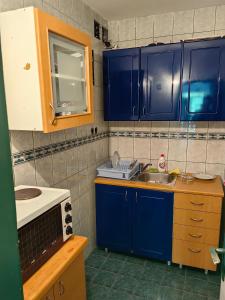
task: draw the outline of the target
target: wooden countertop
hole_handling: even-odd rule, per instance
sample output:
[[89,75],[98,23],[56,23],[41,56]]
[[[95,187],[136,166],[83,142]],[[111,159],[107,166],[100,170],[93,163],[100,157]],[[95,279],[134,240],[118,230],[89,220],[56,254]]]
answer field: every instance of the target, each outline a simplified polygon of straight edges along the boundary
[[62,247],[62,248],[55,253],[37,272],[24,283],[23,288],[24,296],[24,300],[35,300],[39,299],[48,292],[48,290],[52,287],[55,282],[63,273],[75,258],[80,255],[87,245],[87,238],[80,236],[74,236],[69,239]]
[[155,184],[142,182],[123,180],[107,178],[99,177],[96,178],[95,181],[96,184],[102,184],[120,186],[147,189],[155,190],[170,191],[180,193],[187,193],[213,196],[222,197],[224,196],[223,185],[220,176],[218,176],[213,180],[207,181],[196,179],[192,182],[188,183],[189,184],[182,182],[178,177],[174,186]]

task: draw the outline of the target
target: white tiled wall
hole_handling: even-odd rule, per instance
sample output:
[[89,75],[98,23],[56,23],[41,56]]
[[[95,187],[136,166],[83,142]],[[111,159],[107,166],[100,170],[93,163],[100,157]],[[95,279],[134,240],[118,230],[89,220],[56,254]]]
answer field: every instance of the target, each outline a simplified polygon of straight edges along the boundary
[[[216,6],[192,10],[173,12],[165,14],[156,15],[152,15],[145,17],[141,17],[124,20],[109,21],[109,36],[113,44],[121,48],[147,45],[153,42],[176,42],[184,39],[206,37],[210,37],[220,35],[225,35],[225,5],[223,6]],[[207,172],[220,175],[224,178],[225,160],[225,141],[175,139],[161,138],[151,138],[111,137],[109,142],[110,154],[111,156],[115,150],[118,150],[123,158],[139,159],[145,162],[151,161],[155,166],[161,152],[165,154],[168,160],[168,167],[171,169],[178,167],[189,172]],[[110,131],[125,131],[129,130],[134,131],[163,132],[181,132],[194,131],[200,133],[216,132],[225,133],[225,122],[198,122],[194,123],[166,122],[110,122]]]
[[109,21],[109,37],[113,43],[117,45],[121,48],[125,47],[142,46],[147,45],[152,42],[175,42],[184,39],[188,39],[194,37],[202,37],[218,35],[224,35],[225,31],[225,6],[213,6],[199,9],[167,13],[168,14],[152,15],[145,17],[132,18],[121,20],[117,20]]
[[[114,136],[109,138],[109,155],[112,156],[115,150],[119,151],[122,158],[127,159],[137,159],[146,163],[150,161],[155,167],[161,153],[165,154],[168,161],[168,168],[171,169],[178,167],[183,171],[192,172],[207,172],[219,175],[225,178],[225,141],[221,140],[213,140],[207,139],[201,140],[186,139],[152,138],[128,137]],[[123,132],[128,130],[131,131],[142,131],[155,133],[158,132],[192,132],[208,134],[213,132],[220,133],[225,133],[225,122],[194,122],[189,124],[185,124],[177,122],[126,122],[126,126],[124,127],[123,122],[110,122],[110,131],[114,131]]]
[[[70,150],[51,155],[44,158],[22,164],[14,167],[14,171],[15,185],[23,184],[67,188],[71,189],[74,220],[75,233],[84,235],[89,237],[89,247],[87,253],[89,253],[95,244],[95,207],[94,186],[93,181],[95,177],[95,170],[98,165],[108,157],[108,138],[101,140]],[[51,14],[56,16],[63,20],[88,33],[93,37],[93,27],[94,19],[98,20],[102,25],[107,26],[107,21],[92,10],[80,0],[9,0],[11,1],[0,0],[0,12],[13,9],[21,8],[27,6],[36,6]],[[37,132],[26,132],[14,131],[10,132],[11,140],[11,148],[13,153],[66,140],[84,136],[90,133],[91,126],[84,126],[78,128],[70,129],[51,134],[45,134]],[[94,97],[95,122],[93,126],[98,128],[99,132],[108,131],[108,124],[103,121],[102,65],[102,53],[103,45],[101,41],[93,38],[95,76]]]

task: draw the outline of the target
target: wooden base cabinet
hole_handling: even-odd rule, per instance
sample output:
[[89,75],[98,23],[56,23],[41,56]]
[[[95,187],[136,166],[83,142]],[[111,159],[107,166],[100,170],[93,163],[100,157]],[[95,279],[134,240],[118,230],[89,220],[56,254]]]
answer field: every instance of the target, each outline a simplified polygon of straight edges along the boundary
[[188,241],[176,240],[174,238],[173,243],[173,262],[176,263],[193,267],[201,268],[207,270],[215,271],[216,267],[213,263],[209,251],[210,245],[204,244],[205,243],[192,242]]
[[172,261],[181,265],[184,265],[215,271],[216,267],[212,262],[210,251],[210,247],[218,247],[219,245],[220,224],[221,216],[222,198],[220,197],[180,193],[175,193],[174,200],[173,229],[173,248]]
[[86,300],[86,282],[85,277],[84,256],[83,252],[87,245],[87,238],[79,236],[75,236],[70,238],[60,250],[55,254],[32,276],[23,284],[24,300]]
[[54,292],[54,300],[85,300],[86,298],[85,281],[84,264],[83,257],[81,254],[67,269],[60,278],[55,284],[53,288]]

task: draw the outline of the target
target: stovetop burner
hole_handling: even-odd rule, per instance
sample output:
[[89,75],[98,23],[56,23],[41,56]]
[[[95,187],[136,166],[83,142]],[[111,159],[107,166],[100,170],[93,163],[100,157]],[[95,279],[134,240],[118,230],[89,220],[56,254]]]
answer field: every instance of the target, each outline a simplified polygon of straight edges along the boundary
[[42,194],[42,191],[40,189],[36,188],[25,188],[15,191],[15,196],[17,201],[20,200],[27,200],[37,197]]

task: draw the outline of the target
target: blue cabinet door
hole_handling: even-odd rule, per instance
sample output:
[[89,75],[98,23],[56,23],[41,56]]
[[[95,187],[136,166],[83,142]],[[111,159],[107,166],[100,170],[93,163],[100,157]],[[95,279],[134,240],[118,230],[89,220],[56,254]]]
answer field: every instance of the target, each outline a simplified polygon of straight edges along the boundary
[[184,62],[183,69],[182,92],[182,101],[181,120],[199,121],[210,120],[225,120],[225,100],[224,102],[225,93],[225,39],[221,39],[219,40],[192,42],[184,43]]
[[126,49],[107,51],[103,52],[103,79],[104,85],[105,121],[121,121],[138,120],[139,114],[139,54],[140,50],[137,48],[133,49]]
[[179,108],[181,93],[181,84],[182,62],[182,46],[180,42],[179,44],[174,44],[150,47],[141,48],[141,63],[140,80],[141,84],[140,93],[140,120],[179,120]]
[[173,215],[173,193],[167,192],[155,191],[136,189],[133,202],[134,203],[133,208],[134,219],[133,224],[133,250],[135,254],[142,255],[150,258],[154,258],[164,260],[171,260],[172,254],[172,237]]
[[97,245],[101,247],[105,247],[113,250],[129,252],[131,249],[131,201],[128,200],[129,195],[127,189],[123,187],[104,185],[96,184],[96,214],[97,236]]

